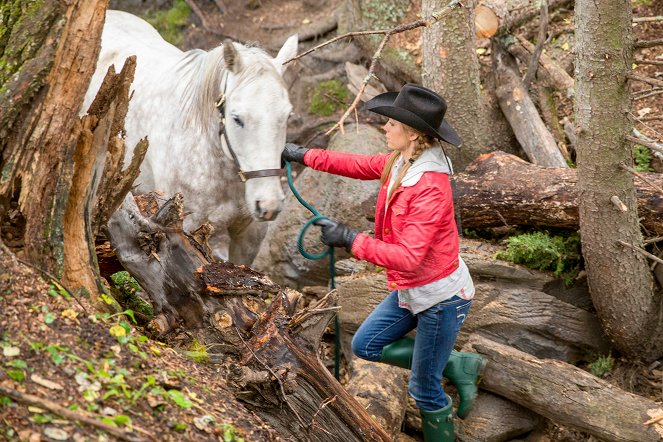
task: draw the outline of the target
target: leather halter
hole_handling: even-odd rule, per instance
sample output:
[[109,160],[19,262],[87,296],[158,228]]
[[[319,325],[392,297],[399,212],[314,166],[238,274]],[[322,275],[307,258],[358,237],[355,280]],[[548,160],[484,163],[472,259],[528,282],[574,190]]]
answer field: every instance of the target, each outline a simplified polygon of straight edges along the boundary
[[221,116],[219,135],[222,139],[222,143],[224,142],[237,170],[241,181],[245,183],[248,179],[275,176],[285,176],[286,174],[285,169],[264,169],[252,171],[243,171],[241,167],[238,159],[229,141],[225,127],[226,123],[225,110],[226,90],[228,79],[228,73],[226,70],[223,92],[215,104]]

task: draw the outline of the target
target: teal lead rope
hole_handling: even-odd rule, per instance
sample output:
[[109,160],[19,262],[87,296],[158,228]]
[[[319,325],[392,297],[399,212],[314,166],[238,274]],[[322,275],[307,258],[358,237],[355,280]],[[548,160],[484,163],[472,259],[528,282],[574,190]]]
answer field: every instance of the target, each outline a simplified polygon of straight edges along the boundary
[[[323,251],[317,254],[310,254],[304,248],[303,241],[307,230],[314,222],[320,219],[326,219],[327,217],[321,215],[318,211],[302,198],[294,186],[292,175],[291,165],[289,161],[285,161],[285,165],[287,174],[287,179],[288,185],[293,194],[300,203],[314,215],[313,217],[306,222],[300,231],[297,242],[298,249],[301,255],[308,259],[315,260],[320,260],[329,255],[329,264],[330,286],[332,290],[335,289],[335,268],[334,247],[329,247]],[[334,376],[338,381],[340,374],[340,325],[337,313],[334,320],[335,330],[335,349],[334,353],[335,357],[334,372]]]

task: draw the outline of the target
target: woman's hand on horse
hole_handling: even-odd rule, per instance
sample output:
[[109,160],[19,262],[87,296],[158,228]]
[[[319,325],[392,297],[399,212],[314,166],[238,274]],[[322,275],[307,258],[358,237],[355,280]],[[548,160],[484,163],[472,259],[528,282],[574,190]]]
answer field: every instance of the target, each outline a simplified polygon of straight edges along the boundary
[[322,218],[313,222],[313,224],[322,228],[321,240],[325,244],[331,247],[344,247],[349,252],[351,252],[353,242],[359,232],[344,225],[336,221],[326,218]]
[[302,146],[292,143],[286,143],[283,151],[281,157],[282,165],[285,166],[285,161],[293,162],[297,162],[305,165],[304,160],[304,156],[308,149]]

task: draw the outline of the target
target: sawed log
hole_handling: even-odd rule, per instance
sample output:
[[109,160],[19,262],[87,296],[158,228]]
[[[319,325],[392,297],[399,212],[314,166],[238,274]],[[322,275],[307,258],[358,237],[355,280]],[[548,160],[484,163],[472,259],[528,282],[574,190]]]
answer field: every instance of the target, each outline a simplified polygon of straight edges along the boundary
[[[515,225],[524,225],[542,228],[552,227],[570,229],[579,229],[577,176],[576,169],[546,168],[529,163],[515,156],[499,151],[477,157],[462,173],[453,176],[456,209],[460,209],[463,228],[480,228]],[[636,178],[635,183],[638,199],[638,213],[642,225],[652,235],[663,235],[663,196],[647,184]],[[649,181],[663,187],[663,175],[655,173],[641,173]]]
[[498,43],[493,43],[493,66],[495,74],[496,88],[496,93],[501,110],[509,122],[518,141],[532,163],[548,167],[564,168],[568,166],[553,137],[543,122],[527,90],[520,79],[514,58]]
[[236,391],[236,396],[284,436],[300,440],[323,441],[389,441],[390,437],[333,377],[318,358],[318,349],[322,334],[336,311],[336,294],[332,291],[314,306],[297,312],[296,305],[299,294],[291,290],[285,290],[273,283],[264,275],[245,267],[212,260],[205,242],[210,227],[204,226],[193,234],[201,241],[196,241],[182,231],[183,198],[178,194],[153,213],[157,206],[156,198],[140,200],[147,213],[142,212],[130,193],[118,211],[109,220],[108,229],[111,243],[115,248],[118,259],[152,299],[156,316],[150,325],[154,333],[164,335],[182,331],[217,353],[221,353],[229,387]]
[[663,437],[663,424],[659,422],[645,425],[648,420],[663,413],[661,405],[651,400],[625,391],[572,365],[552,359],[539,359],[533,356],[475,334],[463,348],[481,354],[487,361],[482,377],[481,388],[502,396],[559,424],[586,432],[602,440],[611,441],[630,441],[649,442],[660,441]]

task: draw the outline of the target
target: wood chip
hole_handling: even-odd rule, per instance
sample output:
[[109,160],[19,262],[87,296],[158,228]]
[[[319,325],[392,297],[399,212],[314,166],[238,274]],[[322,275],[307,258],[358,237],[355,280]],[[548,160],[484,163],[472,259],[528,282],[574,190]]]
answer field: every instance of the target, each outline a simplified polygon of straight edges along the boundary
[[63,386],[57,383],[43,378],[37,374],[32,374],[31,376],[31,380],[36,383],[44,387],[55,390],[63,390]]

